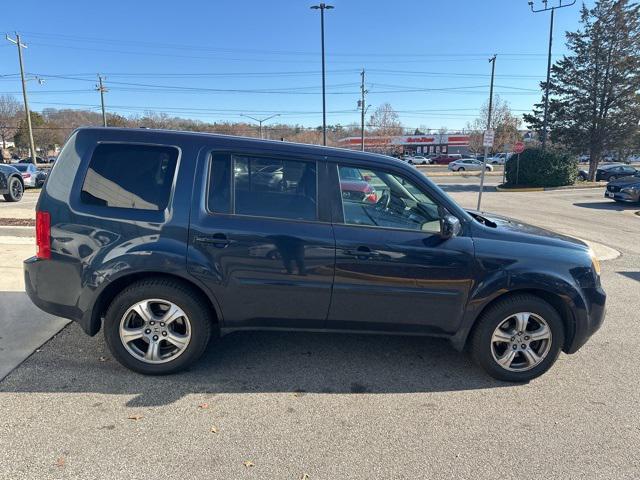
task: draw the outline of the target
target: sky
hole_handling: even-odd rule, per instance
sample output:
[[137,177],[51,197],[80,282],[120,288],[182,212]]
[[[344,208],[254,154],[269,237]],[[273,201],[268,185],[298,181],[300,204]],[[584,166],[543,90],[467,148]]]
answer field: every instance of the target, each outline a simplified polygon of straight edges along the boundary
[[[23,0],[4,4],[0,32],[14,36],[17,31],[28,48],[23,50],[31,109],[39,112],[46,107],[99,110],[100,99],[95,87],[97,72],[105,76],[107,111],[129,116],[151,111],[206,121],[241,121],[243,114],[258,117],[281,115],[265,123],[288,123],[313,127],[321,124],[320,12],[308,8],[315,2],[303,0],[223,0],[167,2],[145,0],[108,2]],[[549,13],[531,13],[526,0],[462,0],[452,1],[412,0],[389,2],[358,0],[335,0],[325,14],[327,124],[359,122],[360,71],[365,68],[368,112],[388,101],[407,128],[460,129],[475,118],[488,98],[491,54],[497,54],[495,91],[519,116],[540,99],[539,82],[545,78],[549,29]],[[17,48],[2,38],[0,45],[0,93],[14,94],[21,102]],[[556,11],[553,58],[565,54],[564,31],[577,29],[580,3]]]

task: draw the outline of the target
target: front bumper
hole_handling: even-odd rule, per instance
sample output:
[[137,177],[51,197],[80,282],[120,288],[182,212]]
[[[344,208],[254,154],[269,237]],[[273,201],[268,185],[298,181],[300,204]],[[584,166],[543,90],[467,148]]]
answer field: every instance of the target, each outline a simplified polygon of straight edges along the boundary
[[606,307],[606,293],[600,284],[595,287],[583,289],[583,293],[586,305],[586,314],[580,316],[575,323],[575,331],[571,342],[565,346],[564,351],[569,354],[574,353],[580,349],[589,339],[593,334],[597,332],[604,322]]

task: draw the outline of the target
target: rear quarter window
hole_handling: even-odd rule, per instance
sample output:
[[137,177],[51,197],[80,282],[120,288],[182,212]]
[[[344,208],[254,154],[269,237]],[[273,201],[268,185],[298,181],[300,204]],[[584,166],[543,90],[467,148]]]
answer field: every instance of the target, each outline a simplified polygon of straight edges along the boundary
[[88,168],[81,191],[81,202],[85,204],[127,209],[159,211],[167,207],[169,200],[179,154],[177,147],[133,144],[104,143],[97,145],[89,162]]

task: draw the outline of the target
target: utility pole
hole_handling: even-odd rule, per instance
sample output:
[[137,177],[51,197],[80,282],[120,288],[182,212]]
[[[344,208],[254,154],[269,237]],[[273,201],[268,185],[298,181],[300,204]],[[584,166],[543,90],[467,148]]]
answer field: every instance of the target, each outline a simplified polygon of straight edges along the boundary
[[19,34],[16,31],[16,39],[14,40],[7,35],[5,35],[6,40],[17,45],[23,95],[24,105],[28,130],[32,163],[36,165],[36,153],[29,107],[28,103],[28,99],[22,53],[22,48],[27,48],[27,45],[21,43]]
[[368,107],[366,105],[365,96],[368,92],[365,88],[365,72],[364,67],[361,73],[361,99],[358,103],[361,110],[361,151],[365,150],[364,146],[365,144],[365,117],[366,111]]
[[323,145],[327,146],[326,145],[326,102],[325,79],[325,52],[324,29],[324,11],[330,9],[335,8],[331,5],[323,3],[318,4],[320,5],[316,5],[309,7],[316,10],[319,9],[321,14],[321,47],[322,69],[322,97],[323,119]]
[[[493,94],[494,80],[496,56],[495,54],[488,60],[492,65],[491,77],[490,86],[490,92],[488,109],[488,113],[487,126],[486,131],[490,131],[491,127],[492,106]],[[483,136],[483,143],[485,143],[483,165],[480,181],[479,193],[477,206],[477,210],[480,211],[482,195],[483,191],[485,174],[487,163],[487,159],[489,152],[489,148]]]
[[108,92],[107,88],[103,85],[103,78],[99,73],[98,75],[98,79],[99,83],[96,86],[96,90],[100,92],[101,101],[101,105],[103,125],[105,127],[107,127],[107,122],[105,108],[104,97],[104,93]]
[[248,118],[253,120],[259,123],[259,130],[260,138],[263,139],[263,130],[262,126],[263,122],[264,122],[273,118],[280,116],[280,114],[276,114],[263,118],[255,118],[255,117],[244,114],[240,114],[240,116]]
[[549,40],[548,45],[548,56],[544,103],[543,126],[541,136],[542,150],[544,151],[546,147],[547,136],[548,118],[549,93],[550,85],[551,62],[552,52],[553,33],[554,23],[554,14],[556,9],[568,7],[574,5],[577,0],[574,0],[567,3],[567,0],[559,0],[559,4],[554,7],[548,7],[548,0],[541,0],[545,8],[537,9],[534,8],[534,2],[531,0],[528,3],[533,13],[551,11],[550,20]]

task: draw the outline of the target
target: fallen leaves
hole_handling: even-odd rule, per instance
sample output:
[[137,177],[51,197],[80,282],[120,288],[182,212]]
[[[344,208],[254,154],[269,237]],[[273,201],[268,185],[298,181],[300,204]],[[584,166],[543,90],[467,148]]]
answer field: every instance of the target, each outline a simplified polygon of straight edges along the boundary
[[100,356],[99,359],[100,362],[106,362],[107,360],[108,359],[104,356]]
[[308,480],[310,479],[310,475],[306,473],[303,473],[301,477],[300,476],[300,480]]
[[247,460],[243,462],[243,464],[246,468],[250,468],[255,466],[255,464],[251,461]]
[[198,404],[198,408],[202,410],[203,409],[207,409],[209,408],[209,404],[207,403],[203,403],[199,405]]
[[60,457],[56,460],[55,465],[55,466],[59,468],[63,468],[65,465],[65,457]]
[[210,430],[212,434],[213,433],[215,434],[218,433],[217,427],[213,426],[212,426]]
[[144,418],[144,416],[140,414],[135,414],[137,415],[131,415],[127,417],[129,420],[138,421]]

